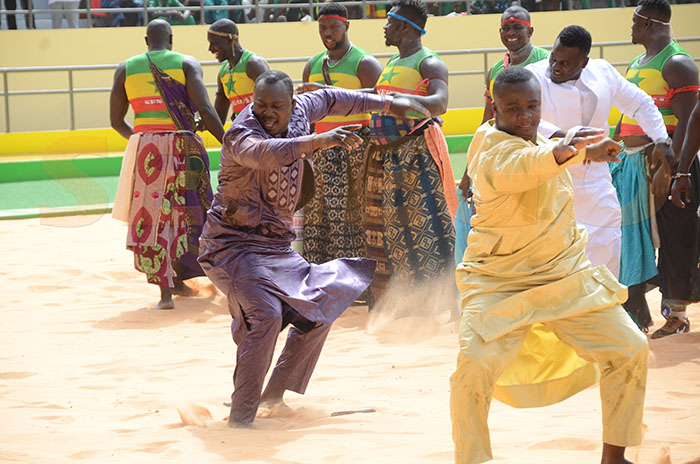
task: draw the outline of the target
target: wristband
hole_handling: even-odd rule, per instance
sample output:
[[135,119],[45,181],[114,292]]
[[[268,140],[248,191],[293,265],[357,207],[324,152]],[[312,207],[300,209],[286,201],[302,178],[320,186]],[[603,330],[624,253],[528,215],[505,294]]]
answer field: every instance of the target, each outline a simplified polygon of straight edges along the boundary
[[659,144],[663,144],[669,146],[667,147],[671,147],[672,145],[672,138],[670,137],[666,137],[666,139],[662,140],[655,141],[654,143],[658,145]]
[[390,108],[392,103],[393,103],[394,97],[390,95],[385,95],[385,98],[383,107],[381,112],[385,114],[390,112]]
[[681,172],[675,172],[677,173],[673,174],[671,178],[675,180],[683,177],[690,179],[692,177],[690,172],[683,173]]

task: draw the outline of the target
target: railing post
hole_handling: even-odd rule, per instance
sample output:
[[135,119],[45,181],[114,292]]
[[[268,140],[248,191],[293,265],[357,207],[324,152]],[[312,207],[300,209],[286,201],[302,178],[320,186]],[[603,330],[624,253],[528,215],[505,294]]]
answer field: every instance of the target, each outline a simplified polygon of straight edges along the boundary
[[6,132],[10,133],[10,118],[9,101],[8,78],[7,71],[4,71],[3,74],[4,87],[5,109],[5,114],[6,122],[5,126],[6,128]]
[[204,0],[200,0],[200,20],[199,24],[201,25],[206,24],[205,14],[206,14],[204,10]]
[[27,4],[29,12],[28,13],[25,17],[25,19],[28,19],[27,28],[29,29],[33,29],[35,28],[34,23],[35,23],[33,10],[33,0],[28,0],[28,4]]
[[92,21],[91,4],[91,0],[86,0],[85,5],[86,3],[86,10],[87,22],[88,28],[92,28]]
[[75,131],[75,120],[74,101],[73,74],[73,70],[69,69],[68,71],[69,85],[69,96],[70,118],[70,129]]
[[366,0],[362,0],[362,6],[361,4],[362,12],[362,19],[366,19],[367,17],[367,2]]
[[603,59],[604,59],[604,47],[602,44],[600,47],[600,58]]
[[148,22],[148,0],[144,0],[143,3],[143,26],[147,26]]
[[483,52],[484,60],[484,80],[488,79],[489,76],[488,75],[489,70],[488,63],[488,52]]

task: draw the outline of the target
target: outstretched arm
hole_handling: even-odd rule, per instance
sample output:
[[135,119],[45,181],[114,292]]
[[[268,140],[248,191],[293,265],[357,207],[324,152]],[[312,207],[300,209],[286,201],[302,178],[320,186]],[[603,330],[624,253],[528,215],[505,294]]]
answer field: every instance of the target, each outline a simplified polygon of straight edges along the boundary
[[124,119],[129,108],[129,103],[124,86],[125,78],[125,63],[121,63],[116,70],[114,77],[113,85],[110,96],[110,118],[111,126],[123,137],[128,139],[133,133],[133,129]]
[[224,131],[222,123],[210,102],[202,77],[202,69],[200,64],[191,56],[186,56],[183,62],[183,70],[185,74],[187,94],[202,118],[205,128],[210,131],[215,138],[222,143]]

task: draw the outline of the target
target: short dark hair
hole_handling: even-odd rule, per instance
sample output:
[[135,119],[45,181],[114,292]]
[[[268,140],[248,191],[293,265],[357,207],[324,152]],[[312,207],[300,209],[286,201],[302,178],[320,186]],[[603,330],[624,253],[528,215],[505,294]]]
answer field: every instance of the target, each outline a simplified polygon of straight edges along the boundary
[[347,9],[343,4],[335,3],[324,3],[320,8],[318,14],[319,17],[326,15],[330,15],[339,16],[344,18],[348,18],[348,13]]
[[268,70],[258,76],[255,81],[255,88],[262,84],[274,84],[280,81],[284,83],[288,90],[290,97],[294,98],[293,97],[294,91],[293,83],[290,77],[285,73],[280,71],[274,70]]
[[234,34],[238,35],[239,33],[238,28],[235,22],[231,20],[226,18],[222,18],[214,22],[209,28],[211,31],[221,32],[229,34]]
[[590,33],[583,27],[576,25],[572,25],[564,28],[559,34],[557,38],[560,44],[569,47],[573,47],[577,48],[587,56],[591,50],[592,40]]
[[509,7],[504,11],[502,15],[502,19],[506,19],[512,16],[516,16],[520,15],[524,17],[528,22],[531,22],[529,11],[525,8],[518,5],[514,5]]
[[428,9],[424,2],[420,0],[395,0],[391,5],[392,8],[400,8],[404,12],[406,17],[420,26],[420,27],[424,28],[428,17]]
[[668,0],[640,0],[637,5],[641,10],[653,13],[654,18],[665,22],[669,22],[671,18],[671,7]]
[[534,79],[537,82],[533,73],[527,69],[523,68],[524,67],[511,66],[499,73],[494,81],[493,90],[494,95],[499,92],[502,87],[507,84],[511,84],[527,82]]

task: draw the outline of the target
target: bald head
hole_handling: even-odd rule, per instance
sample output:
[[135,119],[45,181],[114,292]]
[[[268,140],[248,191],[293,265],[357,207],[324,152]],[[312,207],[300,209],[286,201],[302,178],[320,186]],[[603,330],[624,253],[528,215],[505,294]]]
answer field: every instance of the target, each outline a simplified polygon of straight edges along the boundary
[[167,21],[159,19],[154,19],[147,25],[146,34],[146,42],[150,49],[154,49],[171,48],[172,42],[172,30],[170,25]]

